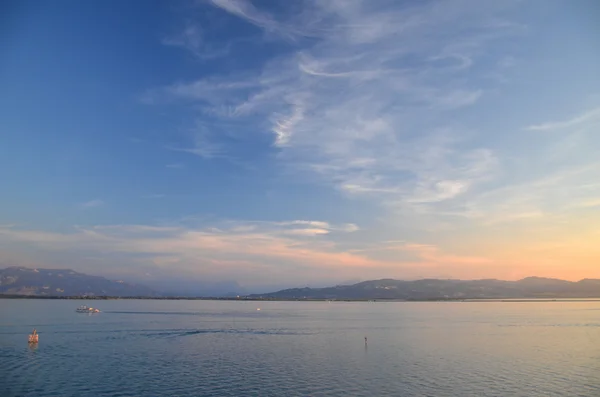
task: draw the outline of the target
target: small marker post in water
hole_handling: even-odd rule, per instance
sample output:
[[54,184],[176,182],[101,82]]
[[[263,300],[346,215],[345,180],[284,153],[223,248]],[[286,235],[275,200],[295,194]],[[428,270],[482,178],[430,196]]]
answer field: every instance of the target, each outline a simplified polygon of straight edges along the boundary
[[367,345],[367,337],[366,336],[364,337],[365,345]]

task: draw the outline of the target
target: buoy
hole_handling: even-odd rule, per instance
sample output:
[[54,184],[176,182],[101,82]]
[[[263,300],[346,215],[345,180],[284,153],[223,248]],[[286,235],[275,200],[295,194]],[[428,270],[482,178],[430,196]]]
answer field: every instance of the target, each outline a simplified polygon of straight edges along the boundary
[[255,310],[259,311],[262,309],[258,308]]
[[29,335],[28,342],[31,344],[38,343],[39,339],[39,337],[35,328],[32,333],[32,334]]

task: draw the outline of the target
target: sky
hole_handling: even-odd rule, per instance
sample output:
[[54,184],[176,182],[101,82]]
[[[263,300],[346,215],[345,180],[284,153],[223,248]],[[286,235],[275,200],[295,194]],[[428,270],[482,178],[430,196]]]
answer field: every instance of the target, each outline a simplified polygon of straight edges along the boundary
[[534,275],[567,279],[600,278],[600,26],[600,3],[594,0],[452,0],[448,1],[336,0],[87,1],[61,0],[50,2],[9,0],[2,2],[0,16],[0,266],[69,268],[96,275],[136,278],[177,277],[208,282],[234,280],[246,287],[325,285],[350,280],[440,278],[496,278],[512,280]]

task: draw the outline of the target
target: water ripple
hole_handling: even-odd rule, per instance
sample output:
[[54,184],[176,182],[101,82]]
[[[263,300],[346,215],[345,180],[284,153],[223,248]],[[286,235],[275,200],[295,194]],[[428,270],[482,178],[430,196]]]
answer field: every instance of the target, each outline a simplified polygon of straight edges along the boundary
[[[600,396],[600,321],[592,310],[580,310],[576,318],[569,306],[557,305],[548,315],[532,306],[527,309],[510,304],[486,306],[490,310],[480,310],[475,306],[427,305],[341,305],[334,310],[323,310],[323,305],[308,303],[304,305],[275,303],[266,306],[259,316],[249,309],[245,314],[237,303],[215,304],[209,302],[168,304],[139,301],[134,303],[114,302],[110,311],[91,317],[81,317],[59,302],[24,315],[19,303],[0,303],[0,308],[11,326],[0,326],[0,397],[101,396],[122,397],[145,396],[345,396],[426,396],[447,397],[480,396]],[[26,338],[31,322],[39,323],[40,341],[38,346],[27,347]],[[363,341],[365,334],[369,337],[367,347]]]

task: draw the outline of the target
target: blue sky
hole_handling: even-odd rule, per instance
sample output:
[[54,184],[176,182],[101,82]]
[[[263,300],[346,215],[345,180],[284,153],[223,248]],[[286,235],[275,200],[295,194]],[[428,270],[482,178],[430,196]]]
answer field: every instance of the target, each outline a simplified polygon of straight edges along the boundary
[[596,1],[378,1],[356,0],[290,2],[226,0],[200,1],[59,1],[55,2],[5,1],[0,39],[0,183],[0,264],[69,268],[110,276],[153,277],[176,274],[204,280],[236,280],[245,285],[289,285],[387,277],[516,278],[533,274],[569,278],[600,277],[600,251],[593,242],[600,241],[600,50],[600,8]]

